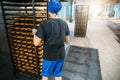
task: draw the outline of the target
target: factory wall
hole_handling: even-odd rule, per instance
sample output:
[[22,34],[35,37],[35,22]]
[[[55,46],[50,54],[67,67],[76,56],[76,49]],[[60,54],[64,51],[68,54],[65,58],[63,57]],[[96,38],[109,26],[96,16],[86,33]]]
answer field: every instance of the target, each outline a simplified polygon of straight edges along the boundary
[[116,18],[120,18],[120,3],[119,3],[115,5],[114,8],[115,13],[114,17]]
[[72,2],[61,2],[63,6],[59,13],[58,12],[58,17],[61,18],[66,18],[70,16],[72,16]]
[[109,17],[113,17],[117,19],[120,18],[120,1],[119,3],[105,6],[104,9],[104,13],[107,13],[108,18]]

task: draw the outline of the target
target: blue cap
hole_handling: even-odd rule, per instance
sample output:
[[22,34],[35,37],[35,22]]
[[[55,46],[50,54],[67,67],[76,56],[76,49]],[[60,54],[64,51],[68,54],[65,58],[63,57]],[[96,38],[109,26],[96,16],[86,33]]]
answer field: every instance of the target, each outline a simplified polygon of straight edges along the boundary
[[50,2],[48,4],[48,10],[49,12],[57,14],[61,9],[62,8],[62,4],[57,0],[50,0]]

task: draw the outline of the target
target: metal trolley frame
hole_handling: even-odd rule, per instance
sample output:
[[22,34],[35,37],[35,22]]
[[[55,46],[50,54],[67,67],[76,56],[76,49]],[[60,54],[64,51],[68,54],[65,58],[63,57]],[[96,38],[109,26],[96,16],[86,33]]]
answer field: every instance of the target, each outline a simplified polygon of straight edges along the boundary
[[42,62],[43,46],[44,42],[43,40],[39,47],[35,47],[33,44],[33,38],[32,29],[34,28],[38,28],[40,24],[41,21],[49,19],[48,18],[48,9],[47,11],[48,5],[48,1],[46,0],[2,0],[1,3],[2,12],[3,16],[4,22],[5,27],[8,40],[9,48],[10,54],[11,52],[11,56],[13,67],[13,73],[16,75],[18,73],[26,76],[29,77],[39,80],[41,77],[42,66]]

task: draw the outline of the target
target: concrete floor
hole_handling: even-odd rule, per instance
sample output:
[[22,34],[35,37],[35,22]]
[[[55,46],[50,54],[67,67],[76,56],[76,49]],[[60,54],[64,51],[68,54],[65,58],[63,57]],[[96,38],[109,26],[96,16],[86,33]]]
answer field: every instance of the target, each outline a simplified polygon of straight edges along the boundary
[[88,25],[88,29],[86,38],[74,38],[73,42],[72,43],[72,44],[81,46],[86,47],[94,48],[98,49],[99,53],[100,64],[101,68],[102,78],[104,80],[120,80],[120,45],[116,40],[117,37],[116,36],[106,25],[104,21],[105,20],[98,19],[94,19],[94,21],[89,21]]

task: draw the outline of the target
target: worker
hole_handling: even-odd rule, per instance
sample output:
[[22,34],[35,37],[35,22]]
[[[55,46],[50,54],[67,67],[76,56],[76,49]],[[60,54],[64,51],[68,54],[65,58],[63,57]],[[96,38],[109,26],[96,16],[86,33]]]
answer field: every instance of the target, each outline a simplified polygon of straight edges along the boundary
[[37,31],[37,33],[35,29],[33,29],[34,39],[33,38],[34,44],[35,46],[39,46],[39,45],[42,39],[43,41],[44,39],[44,48],[42,69],[42,80],[48,80],[48,78],[52,73],[55,78],[55,80],[62,80],[62,70],[64,62],[65,54],[65,47],[64,42],[69,42],[70,38],[69,39],[70,32],[68,26],[66,22],[62,20],[57,17],[58,12],[61,10],[62,6],[62,5],[59,1],[55,0],[50,0],[50,2],[48,4],[49,19],[41,22],[39,27]]

